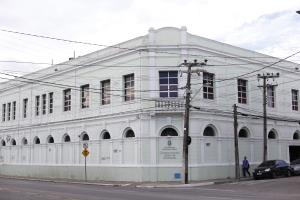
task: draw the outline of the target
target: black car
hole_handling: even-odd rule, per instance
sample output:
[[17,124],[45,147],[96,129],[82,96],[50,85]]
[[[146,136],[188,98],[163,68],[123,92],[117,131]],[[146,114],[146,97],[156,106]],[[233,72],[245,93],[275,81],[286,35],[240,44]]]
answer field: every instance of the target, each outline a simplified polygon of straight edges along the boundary
[[282,160],[268,160],[263,162],[254,170],[253,175],[254,179],[265,178],[275,178],[279,176],[287,176],[287,177],[291,175],[292,170],[289,165],[289,164]]
[[300,159],[297,159],[293,161],[290,163],[291,170],[292,168],[292,173],[295,175],[300,175]]

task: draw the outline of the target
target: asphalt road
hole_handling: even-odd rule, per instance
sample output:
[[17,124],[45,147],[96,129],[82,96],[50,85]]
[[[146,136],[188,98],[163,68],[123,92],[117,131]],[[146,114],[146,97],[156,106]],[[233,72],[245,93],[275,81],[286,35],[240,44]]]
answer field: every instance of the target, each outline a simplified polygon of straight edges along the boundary
[[152,199],[159,200],[238,200],[291,200],[300,200],[300,176],[296,177],[264,180],[253,181],[255,180],[233,183],[220,184],[193,188],[137,188],[133,186],[119,187],[88,185],[63,183],[59,183],[35,181],[30,181],[0,178],[0,199],[3,200],[148,200]]

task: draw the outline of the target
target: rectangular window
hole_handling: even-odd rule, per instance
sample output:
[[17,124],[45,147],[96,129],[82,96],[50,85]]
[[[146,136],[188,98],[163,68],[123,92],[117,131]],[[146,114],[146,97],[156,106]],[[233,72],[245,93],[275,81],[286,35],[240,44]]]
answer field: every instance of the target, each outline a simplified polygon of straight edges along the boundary
[[43,94],[42,97],[42,114],[45,115],[46,113],[46,101],[47,103],[46,98],[46,94]]
[[48,104],[49,108],[48,111],[49,113],[53,113],[53,100],[54,102],[53,97],[53,92],[52,92],[48,94],[49,102],[49,106]]
[[16,118],[16,101],[13,101],[12,108],[12,120],[15,120]]
[[6,119],[6,104],[3,104],[2,107],[2,121],[4,122]]
[[247,104],[247,80],[239,79],[238,80],[238,103],[245,104]]
[[134,100],[134,74],[128,74],[130,75],[125,75],[124,78],[124,99],[125,101],[129,101]]
[[26,97],[24,100],[23,98],[23,118],[26,118],[27,116],[28,101],[28,100]]
[[40,96],[36,96],[35,99],[35,115],[38,116],[40,112]]
[[70,111],[71,109],[71,89],[67,89],[63,91],[63,97],[64,107],[64,111]]
[[89,106],[89,85],[87,84],[88,85],[84,85],[80,87],[81,89],[81,108],[88,108]]
[[110,80],[104,80],[106,81],[101,81],[101,104],[103,105],[110,104]]
[[7,121],[10,121],[11,117],[11,103],[7,103]]
[[160,97],[178,97],[178,71],[160,71],[159,74],[160,95]]
[[214,99],[214,74],[210,73],[208,73],[204,72],[203,75],[203,98],[206,99]]
[[292,89],[292,110],[298,111],[298,106],[299,100],[298,96],[299,92],[298,90]]
[[275,86],[271,85],[268,85],[267,88],[267,103],[268,107],[270,107],[274,108],[275,106]]

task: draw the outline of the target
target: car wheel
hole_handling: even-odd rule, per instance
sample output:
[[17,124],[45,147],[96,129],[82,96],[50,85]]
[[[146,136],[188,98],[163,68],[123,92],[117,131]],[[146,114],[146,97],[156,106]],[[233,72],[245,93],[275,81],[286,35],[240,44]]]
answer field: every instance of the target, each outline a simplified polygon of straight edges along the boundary
[[291,175],[291,171],[288,170],[286,174],[286,177],[290,177]]
[[275,172],[272,172],[271,176],[274,180],[277,176]]

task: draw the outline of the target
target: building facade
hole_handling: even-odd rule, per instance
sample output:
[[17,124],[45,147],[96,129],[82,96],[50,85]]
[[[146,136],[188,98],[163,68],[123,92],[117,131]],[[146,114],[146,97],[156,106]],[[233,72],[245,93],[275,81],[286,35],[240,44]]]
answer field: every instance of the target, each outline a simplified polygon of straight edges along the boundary
[[190,124],[190,134],[192,141],[189,150],[190,180],[234,177],[233,105],[237,103],[239,112],[238,121],[240,160],[246,155],[253,167],[262,161],[263,151],[262,91],[258,86],[262,84],[257,78],[257,73],[280,73],[280,77],[275,80],[268,80],[267,96],[268,124],[268,159],[278,158],[290,161],[300,156],[300,139],[299,82],[300,74],[296,73],[297,64],[258,53],[197,36],[188,33],[184,26],[180,29],[167,27],[156,30],[150,29],[147,35],[67,61],[0,84],[1,125],[0,130],[0,174],[5,175],[78,179],[84,179],[84,158],[81,153],[83,149],[83,143],[87,143],[90,153],[87,159],[87,172],[89,180],[130,181],[175,181],[181,179],[183,122],[184,116],[186,74],[181,72],[187,69],[180,65],[184,60],[192,61],[196,59],[200,62],[207,59],[207,65],[200,67],[206,72],[192,75],[192,90]]

